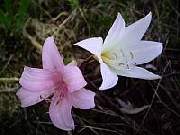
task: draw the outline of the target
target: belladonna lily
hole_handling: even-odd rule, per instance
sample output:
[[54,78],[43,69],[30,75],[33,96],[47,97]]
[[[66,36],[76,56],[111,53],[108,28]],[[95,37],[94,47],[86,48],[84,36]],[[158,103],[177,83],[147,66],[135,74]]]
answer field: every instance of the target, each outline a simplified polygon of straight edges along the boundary
[[63,63],[63,59],[58,52],[58,50],[54,43],[54,38],[52,37],[47,38],[43,47],[42,57],[43,65],[43,69],[39,69],[35,68],[25,67],[20,79],[20,83],[23,87],[18,90],[17,95],[21,102],[21,107],[27,107],[35,104],[49,97],[51,100],[49,111],[49,114],[53,124],[57,127],[64,130],[70,130],[74,129],[74,124],[71,113],[72,106],[76,108],[87,109],[95,107],[94,100],[95,93],[83,88],[86,84],[86,83],[79,68],[75,65],[71,64],[65,65]]
[[148,80],[160,79],[160,76],[152,73],[140,67],[136,66],[136,65],[150,62],[156,57],[162,53],[162,44],[158,42],[141,40],[143,36],[151,22],[152,16],[151,11],[147,16],[126,27],[125,22],[119,12],[115,21],[109,31],[107,36],[103,43],[102,37],[94,37],[83,40],[75,44],[91,52],[96,57],[100,64],[100,70],[102,77],[102,83],[99,89],[104,90],[111,88],[117,84],[118,79],[118,75],[135,78],[138,78]]

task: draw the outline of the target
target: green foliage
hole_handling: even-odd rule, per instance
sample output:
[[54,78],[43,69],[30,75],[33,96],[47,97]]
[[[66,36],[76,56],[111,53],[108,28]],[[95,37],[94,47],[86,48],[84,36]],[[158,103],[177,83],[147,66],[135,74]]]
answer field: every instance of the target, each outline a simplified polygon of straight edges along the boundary
[[1,9],[0,10],[0,27],[4,28],[5,30],[5,32],[10,33],[8,32],[12,33],[21,32],[19,31],[23,29],[22,28],[25,22],[25,20],[28,14],[27,12],[30,2],[29,0],[20,0],[17,4],[17,6],[13,6],[15,5],[13,1],[11,0],[5,0],[3,4]]
[[68,0],[70,4],[72,9],[78,8],[79,6],[79,0]]

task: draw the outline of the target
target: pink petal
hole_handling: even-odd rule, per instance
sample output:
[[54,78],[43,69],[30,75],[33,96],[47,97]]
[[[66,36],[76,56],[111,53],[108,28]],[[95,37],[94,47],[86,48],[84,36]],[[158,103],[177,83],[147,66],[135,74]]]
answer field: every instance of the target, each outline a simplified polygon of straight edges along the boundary
[[64,71],[63,78],[65,82],[67,85],[69,91],[72,92],[78,90],[79,90],[85,86],[87,84],[80,70],[77,66],[71,64],[67,64],[69,65],[65,66]]
[[43,48],[42,57],[43,64],[43,68],[46,69],[52,70],[57,69],[59,71],[60,71],[63,69],[64,63],[63,65],[63,60],[62,55],[61,57],[56,46],[54,42],[54,38],[52,37],[48,37],[45,41]]
[[69,102],[67,98],[62,98],[64,99],[60,100],[59,99],[54,97],[51,103],[49,110],[49,114],[52,121],[55,126],[61,129],[66,130],[70,130],[74,129],[74,122],[72,118],[71,112],[72,106],[70,102]]
[[19,82],[22,86],[22,87],[31,91],[41,91],[53,89],[55,88],[58,81],[57,76],[58,74],[56,72],[52,72],[44,69],[39,69],[35,68],[25,67]]
[[53,93],[53,90],[43,91],[33,92],[23,88],[20,88],[16,94],[20,100],[21,104],[22,107],[26,107],[34,105],[37,103],[42,101],[48,97]]
[[80,91],[76,91],[70,94],[72,94],[71,100],[72,100],[73,107],[83,109],[87,109],[94,108],[95,106],[94,100],[95,94],[95,93],[89,90],[87,90],[83,88],[84,89],[78,90]]

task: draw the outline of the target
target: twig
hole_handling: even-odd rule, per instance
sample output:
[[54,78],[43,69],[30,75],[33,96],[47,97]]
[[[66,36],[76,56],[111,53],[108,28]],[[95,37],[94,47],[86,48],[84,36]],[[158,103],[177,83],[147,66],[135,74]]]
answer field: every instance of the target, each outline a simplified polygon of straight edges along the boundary
[[53,21],[57,21],[61,16],[67,16],[68,14],[68,13],[64,11],[64,12],[59,13],[55,18],[52,18]]
[[13,78],[0,78],[0,82],[18,82],[19,80],[19,78],[15,77],[11,77]]
[[1,69],[0,74],[3,73],[8,66],[10,62],[13,57],[13,55],[10,55],[10,56],[7,62],[4,66],[2,70]]
[[13,88],[9,89],[6,89],[0,90],[0,93],[7,93],[12,92],[16,92],[18,88]]
[[51,14],[46,10],[39,4],[34,0],[33,1],[33,3],[37,5],[49,18],[52,18]]
[[116,134],[123,135],[117,131],[112,130],[110,129],[98,127],[88,126],[81,126],[85,128],[86,128],[99,130],[102,131],[111,132]]
[[[162,81],[162,79],[160,79],[156,88],[154,91],[153,98],[152,96],[151,104],[150,104],[148,109],[147,112],[146,112],[144,117],[141,123],[139,128],[135,134],[136,135],[139,133],[142,128],[143,125],[145,120],[147,117],[151,109],[154,102],[154,100],[156,96],[159,97],[157,93],[158,90]],[[165,72],[170,63],[170,60],[166,65],[163,71],[163,74]],[[159,98],[158,97],[158,99],[159,99]]]
[[23,28],[23,35],[29,39],[31,42],[33,46],[34,44],[34,46],[40,53],[42,50],[42,46],[37,42],[35,38],[28,34],[27,30],[26,30],[28,22],[29,24],[30,19],[28,19],[25,24]]

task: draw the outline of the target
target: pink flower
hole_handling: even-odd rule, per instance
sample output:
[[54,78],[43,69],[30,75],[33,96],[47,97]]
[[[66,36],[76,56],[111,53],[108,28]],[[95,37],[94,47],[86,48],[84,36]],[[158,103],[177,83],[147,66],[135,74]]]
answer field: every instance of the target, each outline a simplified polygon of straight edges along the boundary
[[95,93],[84,88],[83,87],[87,84],[83,77],[81,72],[79,68],[73,64],[63,65],[63,59],[58,52],[58,50],[54,42],[54,37],[48,37],[45,42],[42,53],[43,69],[39,69],[35,68],[25,67],[20,79],[20,83],[23,87],[16,93],[21,102],[21,107],[27,107],[35,104],[42,101],[48,97],[52,97],[50,106],[49,110],[49,114],[52,121],[55,126],[61,129],[66,130],[70,130],[74,129],[74,122],[72,118],[71,112],[72,106],[76,108],[85,109],[89,109],[95,107],[94,100]]

